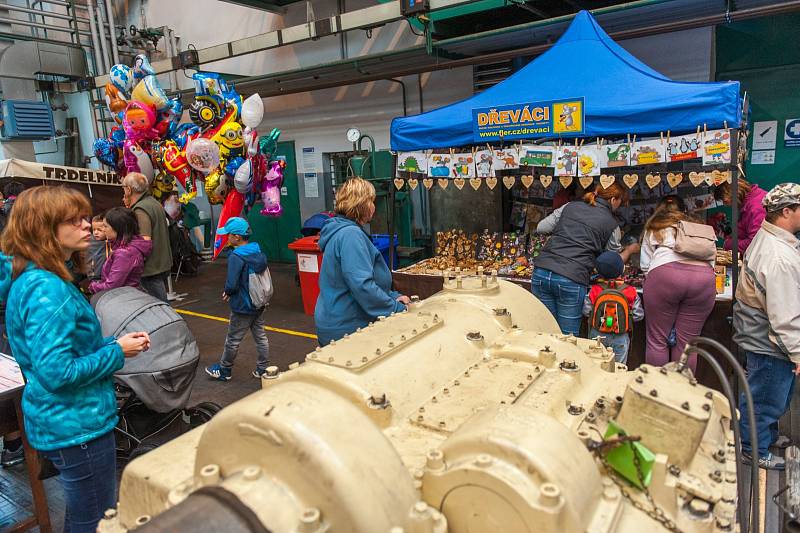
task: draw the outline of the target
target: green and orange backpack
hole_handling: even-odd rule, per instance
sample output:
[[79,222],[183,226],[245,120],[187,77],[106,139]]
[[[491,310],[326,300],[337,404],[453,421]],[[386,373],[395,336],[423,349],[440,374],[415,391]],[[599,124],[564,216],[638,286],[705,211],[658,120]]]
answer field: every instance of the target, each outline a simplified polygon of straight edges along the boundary
[[636,297],[636,292],[635,288],[619,280],[599,280],[596,284],[592,286],[589,296],[593,306],[590,318],[590,326],[601,333],[618,334],[631,332],[633,324],[631,306]]

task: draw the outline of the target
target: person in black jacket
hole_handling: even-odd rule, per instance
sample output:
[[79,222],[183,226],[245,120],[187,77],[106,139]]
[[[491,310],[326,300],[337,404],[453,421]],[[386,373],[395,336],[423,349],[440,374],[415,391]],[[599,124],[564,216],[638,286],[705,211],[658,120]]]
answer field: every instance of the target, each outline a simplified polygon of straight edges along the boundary
[[614,183],[606,188],[598,187],[595,191],[586,193],[582,200],[572,201],[556,210],[538,224],[537,233],[553,234],[536,259],[531,288],[532,292],[552,313],[564,334],[578,335],[582,318],[582,309],[596,259],[605,250],[618,251],[626,263],[630,255],[638,251],[638,243],[623,249],[620,243],[622,235],[614,212],[628,200],[628,194],[619,183]]

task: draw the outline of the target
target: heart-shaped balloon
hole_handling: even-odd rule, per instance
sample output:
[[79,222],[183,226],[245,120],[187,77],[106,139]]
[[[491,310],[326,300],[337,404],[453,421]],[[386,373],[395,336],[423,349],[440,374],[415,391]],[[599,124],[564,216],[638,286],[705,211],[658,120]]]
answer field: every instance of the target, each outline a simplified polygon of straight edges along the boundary
[[560,178],[559,176],[559,181],[562,187],[564,188],[568,188],[573,182],[573,177],[571,176],[561,176]]
[[548,188],[551,184],[553,180],[553,176],[549,175],[541,175],[540,174],[539,179],[541,183],[544,188]]
[[508,189],[511,189],[514,185],[516,181],[516,180],[515,176],[505,176],[502,178],[504,186]]
[[488,189],[493,190],[496,186],[499,180],[495,177],[489,177],[485,179],[486,185],[490,188]]
[[525,175],[523,176],[522,176],[520,182],[526,187],[524,188],[528,188],[533,184],[534,178],[532,175]]
[[405,184],[405,180],[401,178],[394,178],[393,182],[397,190],[398,190],[402,189]]
[[582,188],[587,189],[592,185],[594,181],[594,177],[588,176],[590,177],[585,177],[579,178],[579,182]]
[[422,181],[424,187],[429,190],[431,189],[435,181],[431,178],[424,178]]
[[454,185],[460,190],[465,186],[466,182],[466,180],[462,178],[455,178],[453,181]]
[[609,187],[614,183],[616,179],[614,175],[605,175],[605,174],[600,176],[600,182],[601,186],[603,189],[607,189]]
[[449,180],[445,178],[438,178],[437,182],[439,186],[443,190],[447,188],[449,184]]
[[645,178],[645,180],[650,189],[652,189],[659,185],[661,181],[661,176],[658,174],[647,174]]

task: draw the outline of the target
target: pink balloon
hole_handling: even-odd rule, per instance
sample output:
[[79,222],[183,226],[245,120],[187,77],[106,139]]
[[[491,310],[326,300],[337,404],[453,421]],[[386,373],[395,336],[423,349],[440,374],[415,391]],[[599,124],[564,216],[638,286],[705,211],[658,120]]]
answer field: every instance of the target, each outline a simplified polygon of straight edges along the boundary
[[185,151],[188,163],[195,169],[207,174],[219,166],[220,160],[220,155],[219,146],[214,142],[209,139],[200,137],[188,140]]

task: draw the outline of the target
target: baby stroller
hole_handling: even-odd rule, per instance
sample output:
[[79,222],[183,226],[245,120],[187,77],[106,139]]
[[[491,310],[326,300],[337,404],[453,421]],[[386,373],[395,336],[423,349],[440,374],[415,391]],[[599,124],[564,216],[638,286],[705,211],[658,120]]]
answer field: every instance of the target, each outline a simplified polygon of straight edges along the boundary
[[187,407],[199,359],[199,352],[195,339],[184,321],[168,304],[132,287],[123,287],[98,293],[91,299],[105,336],[118,336],[137,331],[146,331],[152,340],[150,349],[126,360],[124,366],[115,375],[115,387],[119,412],[119,422],[115,429],[118,458],[128,461],[154,448],[207,421],[220,410],[220,406],[212,402],[204,402],[192,407]]

